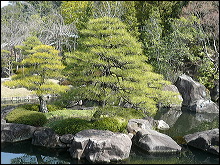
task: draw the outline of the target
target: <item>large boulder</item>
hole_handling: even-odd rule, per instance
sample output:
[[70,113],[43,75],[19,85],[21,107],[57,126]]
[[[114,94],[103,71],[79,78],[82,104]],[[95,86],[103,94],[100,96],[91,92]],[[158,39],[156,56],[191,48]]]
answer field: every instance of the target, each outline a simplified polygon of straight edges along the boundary
[[200,83],[195,81],[190,77],[186,75],[181,75],[183,76],[179,76],[176,82],[174,83],[175,85],[178,89],[183,99],[182,106],[195,112],[212,113],[219,113],[219,109],[217,105],[213,102],[212,101],[207,89],[206,89],[204,85],[200,84]]
[[170,137],[164,134],[158,132],[154,130],[148,129],[143,129],[139,131],[133,136],[132,140],[135,145],[149,153],[172,153],[179,152],[181,151],[181,147]]
[[187,144],[188,145],[202,150],[205,151],[218,155],[219,155],[219,129],[217,128],[215,129],[210,130],[199,132],[198,132],[191,134],[185,135],[184,138],[186,140]]
[[32,139],[32,143],[33,145],[42,146],[50,148],[66,148],[67,146],[66,144],[61,142],[60,139],[60,138],[52,129],[44,127],[39,127],[34,133]]
[[69,150],[71,156],[74,158],[78,159],[85,158],[89,161],[95,163],[101,163],[105,162],[105,163],[113,161],[117,161],[125,159],[129,157],[131,147],[132,143],[131,140],[128,135],[120,133],[114,133],[110,131],[106,130],[100,130],[90,129],[88,130],[84,130],[77,133],[74,137],[74,139],[71,146]]
[[21,124],[9,123],[1,123],[1,142],[16,142],[31,139],[33,136],[33,134],[36,129],[36,127],[28,125]]

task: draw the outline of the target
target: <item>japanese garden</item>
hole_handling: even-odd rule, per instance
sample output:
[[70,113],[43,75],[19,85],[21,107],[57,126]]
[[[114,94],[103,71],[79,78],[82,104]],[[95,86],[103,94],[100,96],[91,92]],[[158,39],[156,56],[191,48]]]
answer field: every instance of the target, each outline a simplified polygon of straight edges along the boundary
[[[17,164],[29,163],[34,164],[85,164],[89,163],[138,164],[205,164],[219,164],[219,30],[219,1],[213,1],[9,1],[9,5],[1,7],[1,143],[2,163]],[[9,153],[25,154],[12,159],[6,158]]]

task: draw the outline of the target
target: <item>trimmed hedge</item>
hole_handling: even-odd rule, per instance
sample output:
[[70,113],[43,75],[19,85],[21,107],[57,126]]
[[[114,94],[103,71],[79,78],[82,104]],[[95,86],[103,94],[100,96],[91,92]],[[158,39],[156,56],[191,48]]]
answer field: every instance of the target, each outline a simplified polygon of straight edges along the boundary
[[7,118],[5,118],[8,123],[14,123],[30,125],[35,126],[42,126],[47,122],[47,118],[46,118],[45,114],[41,113],[42,112],[30,111],[23,108],[18,108],[16,109],[15,109],[9,113],[6,117]]
[[107,107],[100,107],[96,108],[96,112],[93,115],[93,119],[98,119],[102,117],[121,117],[127,120],[134,118],[141,118],[145,117],[144,113],[135,109],[131,108],[115,107],[109,106],[105,106]]
[[[26,104],[24,105],[18,106],[25,109],[27,110],[40,112],[39,111],[39,104]],[[47,104],[47,107],[49,112],[56,111],[60,109],[61,108],[57,106],[52,104]]]
[[51,128],[58,134],[60,135],[69,134],[75,134],[82,130],[87,129],[91,129],[92,127],[92,122],[89,121],[89,120],[78,118],[69,118],[65,119],[59,120],[53,122],[52,125],[48,126]]
[[94,129],[105,130],[109,130],[113,132],[124,132],[124,129],[125,131],[127,125],[127,121],[125,119],[121,118],[108,117],[104,117],[100,119],[99,119],[95,121],[94,120],[93,127]]
[[78,118],[71,118],[63,119],[55,121],[49,125],[47,126],[53,129],[56,133],[60,135],[69,134],[75,134],[79,132],[80,131],[87,129],[91,129],[108,130],[114,132],[124,132],[126,129],[127,124],[127,120],[125,120],[121,118],[105,117],[106,118],[101,118],[97,120],[92,121],[84,119]]
[[39,104],[34,104],[36,103],[32,104],[27,104],[21,105],[18,107],[26,110],[39,112],[37,111],[39,111]]

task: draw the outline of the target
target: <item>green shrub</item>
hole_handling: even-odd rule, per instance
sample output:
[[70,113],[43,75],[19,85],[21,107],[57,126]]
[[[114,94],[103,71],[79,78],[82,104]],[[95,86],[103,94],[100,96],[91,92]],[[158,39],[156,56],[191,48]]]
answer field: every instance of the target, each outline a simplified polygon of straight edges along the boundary
[[58,120],[53,122],[50,126],[50,128],[52,128],[56,133],[60,135],[69,134],[69,133],[71,134],[75,134],[82,130],[88,129],[92,129],[93,125],[92,127],[92,122],[89,121],[89,120],[77,118],[68,118],[66,119]]
[[127,124],[127,120],[117,117],[104,117],[106,118],[101,118],[97,120],[93,121],[87,120],[88,119],[74,118],[70,118],[58,120],[54,121],[50,123],[47,123],[47,127],[49,127],[53,129],[56,133],[60,135],[69,134],[75,134],[79,132],[80,131],[87,129],[91,129],[108,130],[114,132],[124,132],[126,129]]
[[32,104],[26,104],[19,106],[21,108],[32,111],[37,111],[38,113],[39,109],[39,104],[34,104],[36,103]]
[[16,123],[29,125],[36,126],[42,126],[47,122],[47,118],[46,118],[45,114],[41,113],[42,112],[30,111],[25,109],[20,107],[21,108],[18,108],[12,111],[7,115],[5,119],[6,119],[7,122],[12,123]]
[[93,119],[97,119],[101,117],[121,117],[128,120],[134,118],[143,118],[144,116],[145,115],[141,112],[135,109],[131,108],[124,108],[120,107],[106,106],[106,107],[102,108],[104,107],[98,107],[93,115]]
[[50,112],[59,110],[61,108],[59,106],[52,104],[47,104],[48,111]]
[[91,119],[92,116],[94,112],[94,110],[71,110],[61,109],[63,110],[59,110],[46,113],[45,114],[48,120],[52,119],[61,118],[74,118],[72,117],[79,118],[84,118]]
[[109,130],[113,132],[124,132],[124,131],[126,128],[127,124],[127,120],[123,119],[124,118],[108,117],[104,117],[99,119],[95,121],[94,120],[93,127],[94,129],[105,130]]
[[[26,110],[35,111],[39,112],[39,104],[34,104],[36,103],[32,104],[27,104],[19,106],[20,107],[26,109]],[[52,104],[47,104],[48,111],[50,112],[59,110],[60,107]]]

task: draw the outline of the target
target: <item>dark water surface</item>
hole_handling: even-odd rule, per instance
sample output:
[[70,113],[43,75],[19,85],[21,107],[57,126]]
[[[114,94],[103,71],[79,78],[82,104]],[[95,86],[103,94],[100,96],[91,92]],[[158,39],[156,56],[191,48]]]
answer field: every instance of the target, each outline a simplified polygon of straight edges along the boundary
[[[181,137],[187,134],[211,129],[215,128],[219,128],[219,114],[200,114],[190,113],[186,111],[177,110],[169,109],[160,109],[157,114],[154,118],[157,119],[164,120],[170,127],[170,129],[165,131],[159,131],[162,133],[169,135],[183,147],[182,152],[175,154],[150,154],[140,151],[140,149],[132,147],[131,151],[130,156],[127,160],[119,162],[113,162],[110,164],[219,164],[219,156],[208,153],[185,145],[181,143],[182,138]],[[81,160],[71,159],[69,152],[62,150],[50,149],[42,147],[31,145],[31,141],[23,141],[25,142],[9,143],[5,143],[1,144],[1,164],[92,164],[85,160]]]

